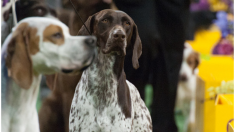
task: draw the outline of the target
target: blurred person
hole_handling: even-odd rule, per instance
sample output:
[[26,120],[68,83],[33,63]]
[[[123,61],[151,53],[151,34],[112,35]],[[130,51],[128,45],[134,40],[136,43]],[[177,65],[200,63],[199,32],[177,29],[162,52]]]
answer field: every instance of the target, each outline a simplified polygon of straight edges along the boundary
[[117,8],[124,11],[133,18],[136,23],[138,27],[140,36],[143,46],[143,54],[140,60],[140,68],[137,70],[130,70],[128,62],[128,57],[126,57],[125,68],[127,79],[131,81],[138,89],[140,93],[142,98],[144,99],[144,87],[148,81],[153,85],[154,96],[153,101],[151,108],[152,112],[153,130],[155,132],[177,132],[177,129],[174,118],[174,110],[176,94],[179,72],[182,60],[184,43],[186,34],[186,27],[188,22],[189,8],[190,0],[173,0],[169,1],[165,0],[155,0],[157,1],[149,0],[114,0]]

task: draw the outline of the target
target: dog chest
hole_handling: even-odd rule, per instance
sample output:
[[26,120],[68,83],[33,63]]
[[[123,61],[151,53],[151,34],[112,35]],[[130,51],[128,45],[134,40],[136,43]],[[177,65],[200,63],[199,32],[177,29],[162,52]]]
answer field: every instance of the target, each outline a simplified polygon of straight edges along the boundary
[[[73,127],[72,127],[75,131],[80,129],[84,131],[93,131],[91,130],[97,131],[101,130],[102,131],[114,131],[112,130],[123,131],[130,130],[131,128],[131,118],[125,118],[125,116],[122,112],[120,107],[117,102],[113,102],[108,106],[102,107],[98,107],[95,105],[93,105],[93,99],[92,97],[88,97],[84,100],[78,96],[78,98],[80,98],[77,102],[77,103],[73,100],[71,109],[70,118],[70,126],[75,126]],[[82,91],[81,94],[79,95],[82,95]]]

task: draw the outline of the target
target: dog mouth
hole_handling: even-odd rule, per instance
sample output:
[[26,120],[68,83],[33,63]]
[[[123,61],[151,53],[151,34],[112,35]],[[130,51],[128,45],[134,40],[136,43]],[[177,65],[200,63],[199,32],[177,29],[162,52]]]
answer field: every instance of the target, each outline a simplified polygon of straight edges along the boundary
[[80,69],[80,71],[83,71],[87,69],[94,61],[96,57],[96,53],[97,54],[95,51],[93,55],[90,56],[93,56],[88,58],[90,59],[88,59],[83,63],[86,64],[83,68]]
[[84,66],[82,68],[76,69],[62,69],[61,72],[65,74],[74,74],[79,73],[87,69],[93,62],[96,56],[95,52],[94,54],[93,54],[84,61],[83,64]]
[[126,43],[126,40],[114,40],[108,39],[106,43],[102,49],[101,50],[102,53],[104,54],[108,54],[118,56],[125,56],[126,54],[126,45],[125,47]]
[[108,54],[120,56],[125,56],[126,54],[126,52],[124,48],[118,46],[114,47],[116,46],[108,46],[106,47],[102,50],[103,55],[104,54]]
[[107,54],[119,56],[123,56],[122,57],[126,55],[125,51],[118,50],[108,51],[108,52],[104,50],[103,51],[102,50],[103,54]]
[[[96,51],[94,49],[93,51],[95,52],[90,53],[90,54],[85,60],[83,63],[84,66],[85,64],[85,67],[91,65],[94,60],[94,59],[96,55]],[[83,69],[83,68],[82,67],[82,69]]]
[[62,69],[62,72],[66,74],[71,73],[75,70],[71,69]]
[[87,69],[90,65],[88,66],[86,66],[81,69],[81,71],[83,71]]
[[85,66],[79,70],[69,69],[64,69],[60,70],[62,71],[62,73],[66,74],[75,73],[75,71],[80,72],[81,72],[87,69],[90,65],[86,66]]

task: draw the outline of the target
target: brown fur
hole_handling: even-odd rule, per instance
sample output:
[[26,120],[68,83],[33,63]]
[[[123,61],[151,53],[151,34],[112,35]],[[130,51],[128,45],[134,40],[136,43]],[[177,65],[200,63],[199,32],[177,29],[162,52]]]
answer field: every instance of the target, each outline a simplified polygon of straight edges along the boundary
[[132,47],[133,45],[133,49],[132,62],[133,66],[135,69],[139,68],[139,65],[138,60],[140,57],[142,53],[142,46],[140,38],[137,30],[137,26],[135,24],[133,28],[133,33],[131,41],[133,43]]
[[[84,0],[72,0],[73,4],[74,4],[76,9],[84,22],[85,21],[89,18],[88,17],[104,9],[111,9],[109,8],[115,9],[113,8],[117,9],[114,3],[107,3],[102,1],[104,0],[88,0],[90,1]],[[77,34],[79,30],[82,26],[82,23],[80,19],[73,9],[71,5],[70,0],[63,0],[63,4],[65,8],[66,7],[70,9],[71,10],[66,9],[58,10],[58,18],[69,27],[71,35],[77,35]]]
[[33,70],[32,67],[32,61],[30,55],[31,54],[35,54],[38,50],[38,46],[39,38],[36,34],[37,30],[34,28],[29,27],[27,23],[21,23],[13,33],[7,50],[6,65],[8,69],[8,73],[20,87],[25,89],[29,89],[32,83]]
[[[52,42],[54,44],[60,45],[64,44],[64,38],[62,30],[62,28],[56,25],[50,25],[44,30],[43,35],[43,41],[45,42],[49,41],[47,42]],[[57,34],[58,34],[62,36],[59,40],[58,37],[56,40],[55,36]]]
[[74,92],[73,86],[75,88],[77,84],[76,82],[80,80],[80,75],[74,76],[70,76],[61,74],[57,74],[55,75],[47,75],[47,85],[52,89],[52,93],[43,101],[43,104],[39,112],[39,117],[40,131],[43,132],[68,132],[69,128],[68,123],[65,122],[69,122],[69,116],[70,108]]
[[[51,75],[46,77],[47,81],[47,85],[48,85],[50,89],[53,89],[51,95],[43,101],[42,107],[39,112],[40,131],[43,132],[58,132],[56,126],[64,126],[60,128],[62,132],[69,132],[69,116],[72,99],[75,91],[76,86],[80,79],[82,73],[80,73],[80,74],[76,76],[72,76],[60,74],[56,74],[56,78],[55,75]],[[77,34],[79,30],[82,26],[82,22],[73,10],[72,11],[64,9],[60,9],[58,12],[58,18],[69,27],[71,35],[77,35]],[[104,4],[101,0],[96,4],[100,5],[98,6],[89,5],[89,3],[85,2],[86,6],[85,6],[81,3],[76,3],[76,1],[72,0],[75,5],[77,8],[79,13],[84,21],[85,21],[89,18],[88,17],[103,9],[107,8],[111,8],[111,5]],[[61,105],[56,105],[57,111],[46,111],[46,109],[53,109],[56,107],[53,105],[49,105],[48,101],[51,102],[50,96],[51,96],[55,97],[55,99],[53,103],[58,104],[63,104]],[[56,116],[57,115],[59,119],[63,119],[63,123],[61,120],[57,120],[57,122],[52,121],[53,116],[57,112]],[[70,5],[69,1],[68,1],[63,4],[68,4]],[[70,8],[72,8],[71,5]]]
[[[121,131],[151,131],[152,128],[150,115],[144,103],[140,97],[136,88],[126,80],[126,76],[124,70],[124,63],[127,47],[132,48],[133,56],[133,67],[138,69],[138,60],[141,54],[142,45],[138,35],[138,31],[135,23],[125,12],[117,12],[113,10],[107,9],[99,12],[89,17],[85,24],[92,35],[97,36],[97,52],[98,54],[96,59],[88,69],[84,72],[80,81],[76,89],[71,107],[70,118],[70,132],[89,131],[119,131],[112,129],[117,129],[118,125]],[[79,35],[86,35],[88,32],[84,26],[79,30]],[[102,116],[112,120],[103,121]],[[124,123],[125,121],[125,125],[121,125]]]
[[[114,41],[110,42],[108,39],[109,34],[111,29],[117,27],[118,23],[117,22],[115,26],[111,25],[107,29],[107,31],[102,32],[103,26],[104,25],[98,25],[98,22],[102,21],[103,17],[104,16],[108,14],[110,15],[114,15],[114,17],[118,17],[113,14],[112,10],[104,10],[89,17],[85,24],[90,32],[94,35],[97,36],[97,43],[98,47],[100,47],[105,50],[105,52],[118,51],[115,49],[115,48],[120,47],[122,48],[118,48],[125,51],[119,51],[117,52],[121,52],[123,56],[122,57],[118,56],[116,59],[114,67],[114,72],[117,76],[118,80],[118,102],[122,109],[122,110],[126,117],[130,117],[131,115],[131,107],[130,92],[126,82],[126,76],[124,70],[124,66],[125,52],[126,49],[122,47],[124,43],[121,44]],[[126,32],[125,38],[127,38],[127,46],[131,47],[133,50],[132,62],[133,66],[135,69],[139,68],[139,64],[138,60],[142,52],[142,46],[140,38],[138,32],[137,27],[133,20],[127,15],[123,15],[128,18],[133,26],[131,28],[131,32],[128,28]],[[87,35],[88,33],[84,26],[79,30],[79,35]],[[107,43],[112,43],[111,46],[107,46],[106,42]],[[121,28],[124,30],[125,27]]]
[[70,108],[72,100],[74,93],[74,91],[78,81],[80,80],[81,74],[80,74],[76,76],[70,76],[61,74],[57,74],[55,75],[46,75],[47,83],[48,87],[52,90],[51,94],[44,100],[41,108],[39,112],[39,117],[40,131],[43,132],[69,132],[69,116]]
[[[20,0],[16,1],[15,5],[17,20],[18,22],[23,19],[29,17],[37,16],[40,17],[52,16],[56,17],[57,15],[54,9],[50,8],[45,2],[45,0]],[[3,17],[5,22],[6,22],[8,29],[3,32],[2,33],[1,38],[1,42],[3,43],[8,35],[11,33],[11,29],[13,25],[11,24],[13,24],[10,19],[9,21],[10,15],[11,13],[12,15],[12,7],[11,7],[5,11],[1,10],[3,11]],[[4,28],[6,26],[5,24]]]
[[32,55],[36,54],[39,50],[39,36],[37,36],[37,29],[35,28],[28,28],[25,30],[29,30],[27,31],[27,35],[29,39],[29,45],[30,43],[29,47],[29,51],[31,55]]
[[[126,76],[124,70],[124,57],[121,58],[117,58],[115,66],[114,67],[114,72],[115,70],[115,69],[119,69],[119,72],[116,71],[116,73],[118,73],[122,75],[118,76],[119,80],[118,81],[118,86],[117,90],[118,96],[118,102],[122,109],[122,111],[124,114],[126,118],[130,118],[131,116],[131,110],[132,110],[131,106],[131,102],[130,91],[126,82]],[[116,65],[119,63],[121,63],[121,65]]]
[[189,66],[193,69],[192,71],[193,73],[195,69],[195,67],[196,69],[199,64],[199,54],[195,52],[194,52],[190,53],[190,54],[187,59],[187,62]]

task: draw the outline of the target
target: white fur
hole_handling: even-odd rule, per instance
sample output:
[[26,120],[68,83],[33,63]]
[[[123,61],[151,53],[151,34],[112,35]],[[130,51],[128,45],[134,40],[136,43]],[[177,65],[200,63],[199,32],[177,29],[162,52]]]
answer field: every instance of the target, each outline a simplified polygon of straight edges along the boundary
[[[54,19],[38,17],[33,17],[21,20],[18,25],[13,29],[13,33],[18,28],[16,27],[22,23],[28,23],[30,27],[33,27],[37,29],[37,34],[40,38],[39,45],[39,51],[35,55],[31,55],[33,66],[33,82],[28,90],[21,88],[16,84],[12,78],[8,77],[7,68],[5,64],[5,58],[7,55],[7,48],[9,43],[11,39],[11,33],[8,37],[4,43],[2,50],[2,56],[1,60],[2,64],[1,70],[2,72],[1,103],[2,101],[1,113],[2,117],[1,122],[1,132],[39,132],[38,113],[37,115],[36,104],[40,81],[41,79],[41,74],[53,74],[56,72],[60,72],[63,68],[68,69],[80,69],[90,64],[94,55],[93,48],[90,48],[86,45],[84,40],[88,38],[95,38],[91,37],[80,36],[74,37],[70,36],[69,32],[68,27],[59,21]],[[65,40],[65,43],[59,46],[50,42],[43,42],[43,32],[47,26],[51,24],[61,26]],[[87,61],[86,64],[82,62]]]
[[188,129],[190,124],[195,124],[195,104],[196,86],[196,68],[193,74],[193,70],[188,64],[186,60],[190,54],[190,53],[194,52],[192,48],[189,44],[185,43],[185,47],[183,55],[183,59],[180,71],[180,75],[186,75],[187,79],[187,81],[179,81],[177,90],[177,94],[175,107],[175,111],[181,111],[184,117],[186,117],[186,121],[185,119],[184,124],[183,132],[187,132]]
[[121,107],[118,103],[118,99],[117,86],[118,85],[117,78],[113,71],[114,61],[115,63],[115,57],[99,53],[97,59],[87,70],[83,72],[82,76],[76,88],[73,100],[71,106],[70,116],[69,121],[69,126],[70,132],[111,132],[146,132],[152,132],[152,123],[149,111],[148,110],[140,96],[138,91],[135,86],[126,80],[130,92],[131,102],[131,117],[125,117],[125,115],[122,111]]

